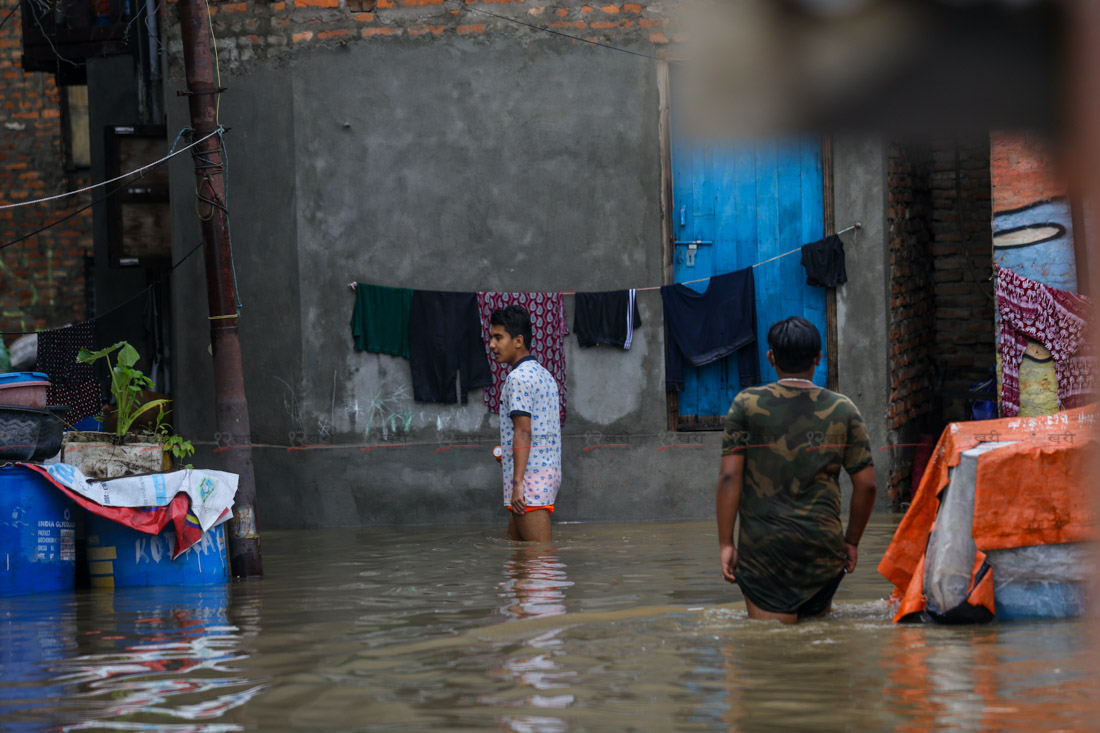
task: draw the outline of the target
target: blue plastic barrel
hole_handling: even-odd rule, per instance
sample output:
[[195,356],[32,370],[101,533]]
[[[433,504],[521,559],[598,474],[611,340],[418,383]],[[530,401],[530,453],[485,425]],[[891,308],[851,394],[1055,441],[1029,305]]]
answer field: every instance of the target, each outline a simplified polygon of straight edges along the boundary
[[98,516],[89,514],[87,520],[88,565],[91,585],[95,587],[198,586],[226,583],[230,578],[224,524],[212,528],[203,534],[202,539],[173,561],[172,554],[175,544],[175,533],[171,526],[167,527],[158,535],[147,534]]
[[1087,595],[1084,583],[1063,582],[1018,581],[1002,584],[996,587],[995,598],[996,619],[1003,620],[1068,618],[1083,616],[1087,610]]
[[26,466],[10,465],[0,467],[0,596],[69,590],[75,585],[75,517],[76,505],[42,476]]

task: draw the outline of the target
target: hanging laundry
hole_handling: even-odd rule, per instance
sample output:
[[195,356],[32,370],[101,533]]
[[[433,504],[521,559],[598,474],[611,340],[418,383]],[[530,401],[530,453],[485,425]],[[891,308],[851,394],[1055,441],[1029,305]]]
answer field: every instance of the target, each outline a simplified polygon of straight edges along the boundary
[[806,271],[808,285],[819,287],[834,287],[847,282],[844,249],[842,239],[838,235],[834,234],[816,242],[804,245],[801,249],[801,263]]
[[1019,368],[1030,338],[1036,340],[1051,352],[1055,368],[1059,410],[1078,408],[1095,399],[1094,384],[1096,363],[1091,347],[1087,342],[1089,319],[1092,314],[1092,304],[1087,297],[1047,286],[1024,277],[1006,268],[999,268],[997,278],[997,305],[1000,318],[1000,345],[1002,360],[1002,411],[1005,418],[1019,414]]
[[710,278],[706,291],[701,293],[681,284],[662,286],[661,291],[664,308],[666,336],[666,388],[678,391],[683,390],[683,366],[685,360],[696,366],[702,366],[737,352],[741,386],[750,386],[759,382],[760,376],[756,331],[755,289],[753,269],[749,268]]
[[465,293],[415,290],[412,294],[409,313],[408,327],[409,355],[415,401],[452,404],[458,402],[466,405],[468,391],[493,385],[493,379],[479,327],[478,298],[474,293]]
[[577,293],[575,297],[575,313],[573,330],[581,347],[589,347],[601,344],[613,345],[629,350],[633,335],[633,329],[642,325],[635,298],[635,289],[614,291]]
[[632,344],[634,329],[642,325],[636,302],[636,289],[629,289],[629,301],[627,305],[627,333],[623,348],[629,350]]
[[70,407],[64,417],[67,423],[72,424],[86,417],[99,414],[102,407],[101,391],[91,365],[77,362],[77,354],[81,348],[95,349],[95,327],[93,322],[87,321],[69,327],[38,333],[36,370],[49,374],[50,384],[47,390],[47,405],[64,405]]
[[566,364],[563,338],[568,334],[563,297],[560,293],[514,293],[480,292],[477,296],[481,325],[482,346],[492,370],[492,385],[484,391],[485,403],[491,412],[499,412],[500,395],[508,373],[508,367],[496,361],[489,350],[490,334],[490,317],[492,312],[509,305],[519,305],[525,308],[530,315],[532,324],[532,353],[538,362],[553,375],[558,384],[560,404],[560,416],[563,424],[566,416]]
[[409,357],[409,317],[413,293],[411,289],[380,286],[356,283],[356,297],[350,324],[353,336],[355,350]]

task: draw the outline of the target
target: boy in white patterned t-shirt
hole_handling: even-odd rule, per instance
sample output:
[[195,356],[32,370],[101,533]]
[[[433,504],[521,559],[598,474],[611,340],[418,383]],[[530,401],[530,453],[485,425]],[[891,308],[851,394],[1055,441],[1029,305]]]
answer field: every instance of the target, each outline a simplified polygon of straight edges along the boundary
[[528,312],[520,306],[512,305],[492,313],[490,319],[490,349],[497,360],[512,367],[501,393],[500,408],[500,430],[502,454],[504,505],[509,511],[508,535],[515,540],[548,542],[552,539],[550,518],[562,479],[559,395],[556,379],[530,354],[532,328]]

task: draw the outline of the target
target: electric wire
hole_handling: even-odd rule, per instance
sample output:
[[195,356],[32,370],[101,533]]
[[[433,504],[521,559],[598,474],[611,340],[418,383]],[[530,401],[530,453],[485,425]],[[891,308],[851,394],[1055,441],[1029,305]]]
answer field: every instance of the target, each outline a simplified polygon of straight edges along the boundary
[[[203,246],[203,242],[200,243],[187,252],[184,256],[165,271],[161,273],[157,281],[146,286],[105,312],[75,324],[70,324],[64,327],[71,327],[80,323],[86,323],[93,322],[106,317],[114,313],[145,294],[150,290],[164,283],[171,274]],[[40,329],[33,331],[0,331],[0,335],[7,336],[14,336],[31,335],[58,329]]]
[[[217,40],[215,36],[210,7],[209,0],[204,0],[207,12],[208,24],[215,64],[216,81],[219,89],[221,88],[220,63],[218,55]],[[215,120],[216,124],[220,125],[220,105],[221,93],[217,92],[215,98]]]
[[[172,151],[166,156],[157,161],[111,179],[103,181],[71,191],[43,198],[0,205],[0,210],[4,210],[52,201],[96,189],[136,175],[141,175],[196,146],[216,135],[220,134],[223,130],[219,127],[218,129],[180,149]],[[190,128],[186,128],[179,134],[181,135]]]
[[20,3],[17,2],[15,6],[13,6],[6,16],[0,22],[0,29],[2,29],[9,19],[14,15],[15,11],[19,9]]
[[[6,243],[0,244],[0,251],[24,241],[45,231],[108,199],[113,195],[129,187],[133,181],[127,182],[109,191],[104,195],[62,217]],[[183,127],[177,137],[169,151],[173,151],[183,136],[191,129]],[[168,161],[173,156],[167,156],[150,167],[153,168],[158,167]],[[138,177],[144,177],[144,170]],[[180,152],[187,149],[183,148]],[[135,175],[131,173],[126,175]]]

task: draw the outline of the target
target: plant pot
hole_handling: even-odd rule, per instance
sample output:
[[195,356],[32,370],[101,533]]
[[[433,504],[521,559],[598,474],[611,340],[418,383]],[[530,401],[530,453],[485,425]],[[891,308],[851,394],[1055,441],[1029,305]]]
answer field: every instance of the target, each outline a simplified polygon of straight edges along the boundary
[[64,433],[62,462],[76,467],[88,478],[105,479],[158,472],[171,469],[170,454],[166,453],[162,444],[158,442],[139,442],[122,438],[112,433],[74,432]]

